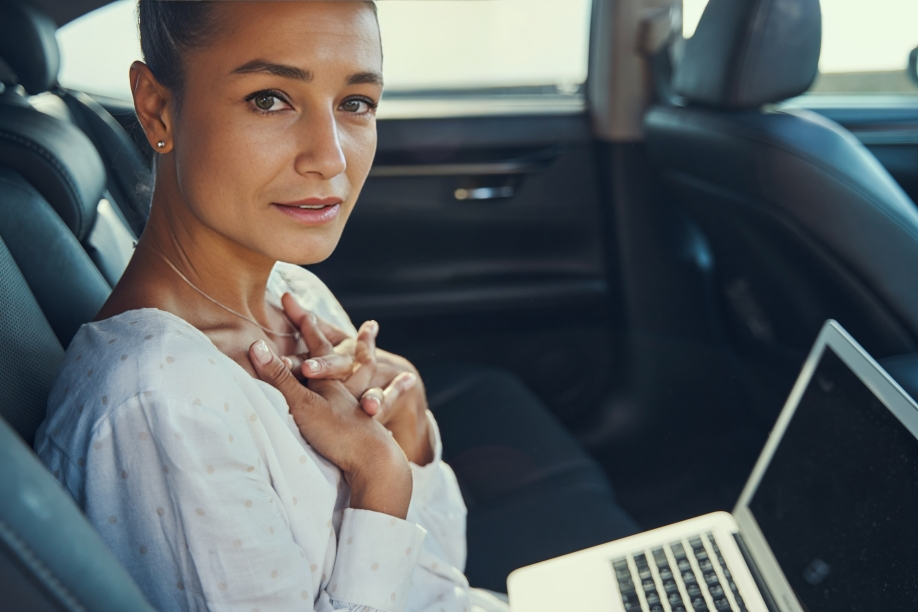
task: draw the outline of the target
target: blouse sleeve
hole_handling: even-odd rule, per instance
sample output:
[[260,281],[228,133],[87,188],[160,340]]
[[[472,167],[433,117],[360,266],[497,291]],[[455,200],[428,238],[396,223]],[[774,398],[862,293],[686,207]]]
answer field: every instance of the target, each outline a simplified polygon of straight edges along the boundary
[[[94,429],[90,452],[81,462],[93,477],[87,481],[86,513],[147,594],[156,609],[234,611],[273,610],[401,612],[407,599],[411,577],[426,533],[413,523],[370,511],[345,509],[337,541],[332,521],[307,520],[327,505],[328,492],[316,491],[315,499],[300,500],[298,509],[284,507],[272,485],[270,452],[254,443],[255,429],[236,426],[218,409],[148,391],[124,402]],[[308,529],[297,538],[289,524],[300,516]],[[323,576],[320,570],[337,549],[331,576]]]
[[[445,571],[450,566],[462,574],[466,560],[466,523],[467,511],[454,472],[442,459],[443,448],[437,423],[429,409],[427,413],[431,446],[434,452],[434,459],[426,465],[420,466],[412,463],[413,483],[412,497],[407,519],[423,527],[428,533],[424,546],[426,554],[422,556],[421,563],[429,569]],[[446,568],[437,563],[437,558],[448,562]],[[455,576],[457,583],[464,583],[465,579]]]

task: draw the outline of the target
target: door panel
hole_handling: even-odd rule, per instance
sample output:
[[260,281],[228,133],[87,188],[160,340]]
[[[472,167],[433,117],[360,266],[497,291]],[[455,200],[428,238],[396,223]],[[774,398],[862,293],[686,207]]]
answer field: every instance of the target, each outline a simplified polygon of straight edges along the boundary
[[331,287],[355,321],[376,317],[381,322],[381,346],[399,351],[420,364],[457,359],[494,364],[516,371],[564,417],[571,419],[600,398],[614,382],[611,374],[620,344],[614,330],[619,328],[607,264],[607,233],[587,117],[580,113],[564,116],[403,120],[379,120],[379,145],[374,168],[335,253],[326,262],[310,267]]

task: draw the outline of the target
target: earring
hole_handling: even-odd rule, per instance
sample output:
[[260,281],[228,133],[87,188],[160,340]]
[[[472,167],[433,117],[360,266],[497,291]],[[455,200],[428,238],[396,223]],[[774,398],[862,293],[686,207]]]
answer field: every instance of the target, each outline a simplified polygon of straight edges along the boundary
[[163,141],[158,141],[156,145],[158,149],[164,149],[166,143]]

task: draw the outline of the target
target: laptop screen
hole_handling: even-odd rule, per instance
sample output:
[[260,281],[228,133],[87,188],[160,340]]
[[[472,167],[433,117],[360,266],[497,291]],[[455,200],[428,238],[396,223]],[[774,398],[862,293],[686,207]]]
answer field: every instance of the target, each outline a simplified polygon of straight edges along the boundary
[[918,441],[830,348],[826,347],[810,382],[749,505],[751,511],[795,593],[809,612],[912,610],[918,601]]

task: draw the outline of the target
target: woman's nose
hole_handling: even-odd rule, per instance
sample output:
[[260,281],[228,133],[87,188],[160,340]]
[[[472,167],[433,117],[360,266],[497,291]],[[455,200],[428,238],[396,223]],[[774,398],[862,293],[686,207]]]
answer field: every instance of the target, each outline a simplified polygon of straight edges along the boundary
[[340,141],[337,122],[333,111],[329,110],[320,113],[314,112],[304,117],[301,123],[297,128],[299,132],[299,152],[295,161],[295,170],[302,175],[315,174],[324,179],[330,179],[345,172],[347,163]]

